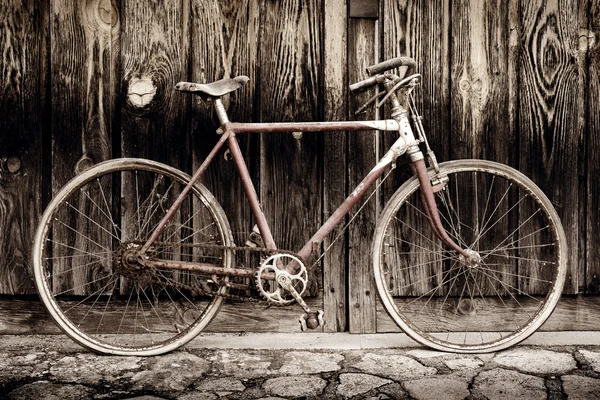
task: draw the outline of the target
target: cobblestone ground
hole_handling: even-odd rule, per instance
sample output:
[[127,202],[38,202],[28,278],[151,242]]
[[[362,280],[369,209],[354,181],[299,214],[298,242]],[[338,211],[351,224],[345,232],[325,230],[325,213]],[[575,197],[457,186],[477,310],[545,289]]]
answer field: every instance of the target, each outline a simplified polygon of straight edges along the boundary
[[150,358],[99,356],[74,346],[58,347],[51,342],[35,346],[0,346],[0,399],[44,399],[128,399],[147,400],[176,399],[180,400],[207,399],[383,399],[600,399],[600,346],[570,347],[535,347],[521,346],[498,353],[474,355],[457,355],[422,349],[321,350],[188,349]]

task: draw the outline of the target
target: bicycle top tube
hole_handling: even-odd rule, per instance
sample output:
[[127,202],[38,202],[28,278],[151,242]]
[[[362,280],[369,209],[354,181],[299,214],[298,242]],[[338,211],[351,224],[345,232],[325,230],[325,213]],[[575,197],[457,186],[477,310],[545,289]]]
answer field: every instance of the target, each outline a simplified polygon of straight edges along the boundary
[[317,132],[322,131],[326,132],[331,131],[353,131],[372,130],[374,129],[382,131],[399,131],[399,123],[392,118],[387,120],[357,121],[321,122],[288,122],[266,123],[230,123],[229,126],[234,132],[239,133],[261,132],[266,133],[285,132]]

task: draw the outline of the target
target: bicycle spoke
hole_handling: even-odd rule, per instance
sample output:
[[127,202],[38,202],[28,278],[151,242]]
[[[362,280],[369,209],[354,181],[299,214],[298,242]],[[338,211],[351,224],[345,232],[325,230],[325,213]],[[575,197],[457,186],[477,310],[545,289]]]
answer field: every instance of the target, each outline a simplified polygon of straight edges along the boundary
[[[440,168],[440,175],[448,178],[449,183],[435,195],[442,226],[454,241],[470,253],[464,256],[447,248],[436,240],[425,212],[420,209],[421,191],[417,180],[403,186],[382,213],[382,226],[376,234],[374,259],[377,283],[385,308],[402,330],[418,341],[440,350],[463,351],[493,351],[505,348],[531,334],[546,318],[558,299],[556,273],[566,265],[559,255],[561,249],[555,232],[560,223],[547,210],[551,208],[546,198],[517,172],[490,162],[468,160],[452,162]],[[512,314],[507,321],[493,319],[493,312]],[[411,296],[402,301],[401,296]]]
[[[197,297],[193,288],[197,286],[200,294],[207,293],[202,289],[211,276],[198,274],[152,270],[136,264],[135,259],[124,259],[126,255],[144,242],[166,213],[168,208],[187,184],[181,173],[157,163],[134,159],[121,159],[100,164],[77,176],[62,194],[61,201],[53,204],[45,223],[48,227],[42,242],[35,244],[42,249],[43,274],[40,279],[45,285],[39,285],[45,305],[54,309],[57,321],[65,331],[79,342],[95,350],[118,354],[159,354],[192,338],[199,326],[205,326],[217,313],[222,297]],[[209,262],[233,269],[232,260],[223,249],[197,251],[192,245],[213,244],[232,246],[233,240],[224,215],[217,203],[207,200],[212,195],[197,183],[151,249],[151,256],[193,262]],[[227,288],[217,287],[219,294],[226,294]]]
[[[103,213],[108,219],[111,223],[112,226],[115,231],[115,236],[118,238],[122,236],[122,233],[115,222],[116,221],[113,217],[112,214],[111,209],[108,204],[104,190],[101,184],[99,179],[97,178],[96,180],[101,192],[104,203],[107,211],[108,211],[108,215],[102,211],[101,207],[97,207],[99,211]],[[91,198],[90,201],[94,202]]]

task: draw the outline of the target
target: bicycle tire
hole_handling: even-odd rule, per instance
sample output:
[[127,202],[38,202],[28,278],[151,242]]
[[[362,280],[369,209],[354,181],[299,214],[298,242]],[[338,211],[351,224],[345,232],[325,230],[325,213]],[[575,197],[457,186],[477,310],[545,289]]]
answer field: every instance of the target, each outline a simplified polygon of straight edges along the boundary
[[[195,337],[216,315],[227,292],[226,277],[217,285],[208,277],[197,273],[132,267],[122,261],[120,254],[128,248],[141,246],[176,197],[190,180],[189,175],[169,166],[149,160],[124,158],[103,162],[76,176],[59,191],[43,214],[36,233],[33,257],[36,284],[42,301],[60,328],[75,341],[88,349],[107,354],[145,356],[161,354],[177,348]],[[208,189],[196,183],[151,250],[157,256],[174,260],[208,262],[226,267],[232,267],[233,251],[222,249],[200,249],[189,246],[191,242],[233,246],[233,238],[225,213]],[[215,296],[205,296],[210,289]]]
[[375,233],[373,245],[373,260],[375,279],[380,297],[387,312],[401,329],[417,342],[438,350],[462,353],[491,352],[503,349],[522,341],[538,329],[551,314],[560,297],[566,275],[567,249],[565,234],[557,213],[549,200],[533,182],[517,170],[502,164],[480,160],[458,160],[440,164],[440,172],[451,179],[444,189],[435,194],[444,227],[456,243],[477,252],[480,258],[477,262],[468,262],[441,244],[431,228],[420,200],[419,182],[413,177],[401,186],[386,205]]

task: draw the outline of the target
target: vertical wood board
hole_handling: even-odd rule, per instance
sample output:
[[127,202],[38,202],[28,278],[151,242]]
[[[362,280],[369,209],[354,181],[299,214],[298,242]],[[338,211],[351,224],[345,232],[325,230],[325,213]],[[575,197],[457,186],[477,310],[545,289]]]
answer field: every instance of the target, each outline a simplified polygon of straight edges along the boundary
[[586,248],[586,274],[585,289],[588,294],[600,294],[600,248],[597,244],[600,239],[600,179],[597,178],[600,174],[600,115],[598,111],[600,107],[600,0],[589,0],[588,17],[589,28],[581,34],[580,39],[585,47],[589,58],[586,89],[588,100],[585,110],[587,128],[585,132],[587,138],[586,142],[587,150],[586,154],[587,168],[587,175],[586,180],[587,188],[586,199],[587,205],[584,219],[586,226],[586,234],[585,238]]
[[[192,1],[191,18],[191,75],[181,79],[202,83],[212,82],[224,78],[232,78],[239,75],[246,75],[251,79],[245,86],[223,99],[230,121],[251,122],[255,109],[255,100],[257,83],[259,14],[260,6],[256,0],[226,2],[210,0],[204,1]],[[244,192],[233,163],[224,159],[223,155],[219,154],[201,181],[210,189],[224,209],[233,231],[235,244],[244,245],[252,228],[252,218]],[[214,104],[202,101],[195,96],[181,93],[192,104],[191,127],[194,169],[198,167],[219,139],[216,130],[219,124],[214,109]],[[237,135],[241,147],[253,177],[256,178],[257,155],[256,150],[256,138],[251,135]],[[241,255],[237,263],[252,264],[247,267],[257,267],[258,259]]]
[[[351,333],[371,333],[376,331],[376,290],[371,265],[371,247],[376,218],[376,197],[374,197],[362,210],[351,223],[348,233],[349,237],[348,305],[349,329]],[[375,21],[363,19],[351,19],[348,26],[348,76],[349,82],[356,82],[367,78],[365,68],[377,62],[376,37],[377,33]],[[376,163],[376,154],[377,147],[376,132],[353,132],[348,134],[348,183],[349,191],[353,190]],[[367,92],[359,94],[350,94],[349,109],[351,113],[358,109],[370,96]],[[350,213],[349,217],[353,219],[358,210],[367,198],[369,193],[364,197]],[[357,119],[374,119],[374,111],[369,111]]]
[[42,210],[42,137],[45,131],[44,124],[48,121],[45,111],[48,61],[46,47],[48,32],[48,12],[46,4],[25,0],[12,0],[0,2],[0,80],[0,233],[0,253],[0,294],[18,294],[35,293],[30,253],[36,225]]
[[579,91],[577,51],[579,43],[579,15],[577,2],[540,1],[536,2],[525,2],[521,4],[520,68],[519,93],[520,100],[519,115],[520,139],[519,148],[519,169],[540,186],[551,200],[558,212],[565,230],[569,251],[567,280],[564,293],[576,293],[578,289],[577,245],[579,238],[577,225],[579,220],[578,177],[580,166],[578,150],[578,122],[582,101]]
[[[348,81],[346,68],[347,62],[347,29],[346,0],[325,1],[323,21],[324,39],[323,45],[324,105],[324,116],[326,121],[345,121],[348,115],[347,88]],[[341,231],[346,221],[342,221],[342,226],[337,227],[324,242],[324,247],[327,251],[323,259],[323,286],[324,310],[326,322],[325,332],[347,331],[347,281],[347,233]],[[347,148],[347,132],[337,132],[335,133],[326,133],[323,138],[323,219],[326,220],[344,200],[347,194],[347,164],[346,160]]]
[[[322,121],[322,111],[319,100],[322,96],[321,53],[321,0],[308,1],[288,0],[278,2],[266,0],[261,10],[260,52],[259,57],[260,72],[258,84],[260,88],[259,102],[260,106],[258,119],[262,122],[289,121]],[[260,142],[260,183],[259,196],[278,248],[298,250],[307,242],[320,225],[322,211],[322,169],[321,156],[322,136],[318,133],[305,133],[299,141],[288,134],[261,133]],[[319,278],[310,277],[315,284]],[[308,266],[315,259],[308,259]]]

